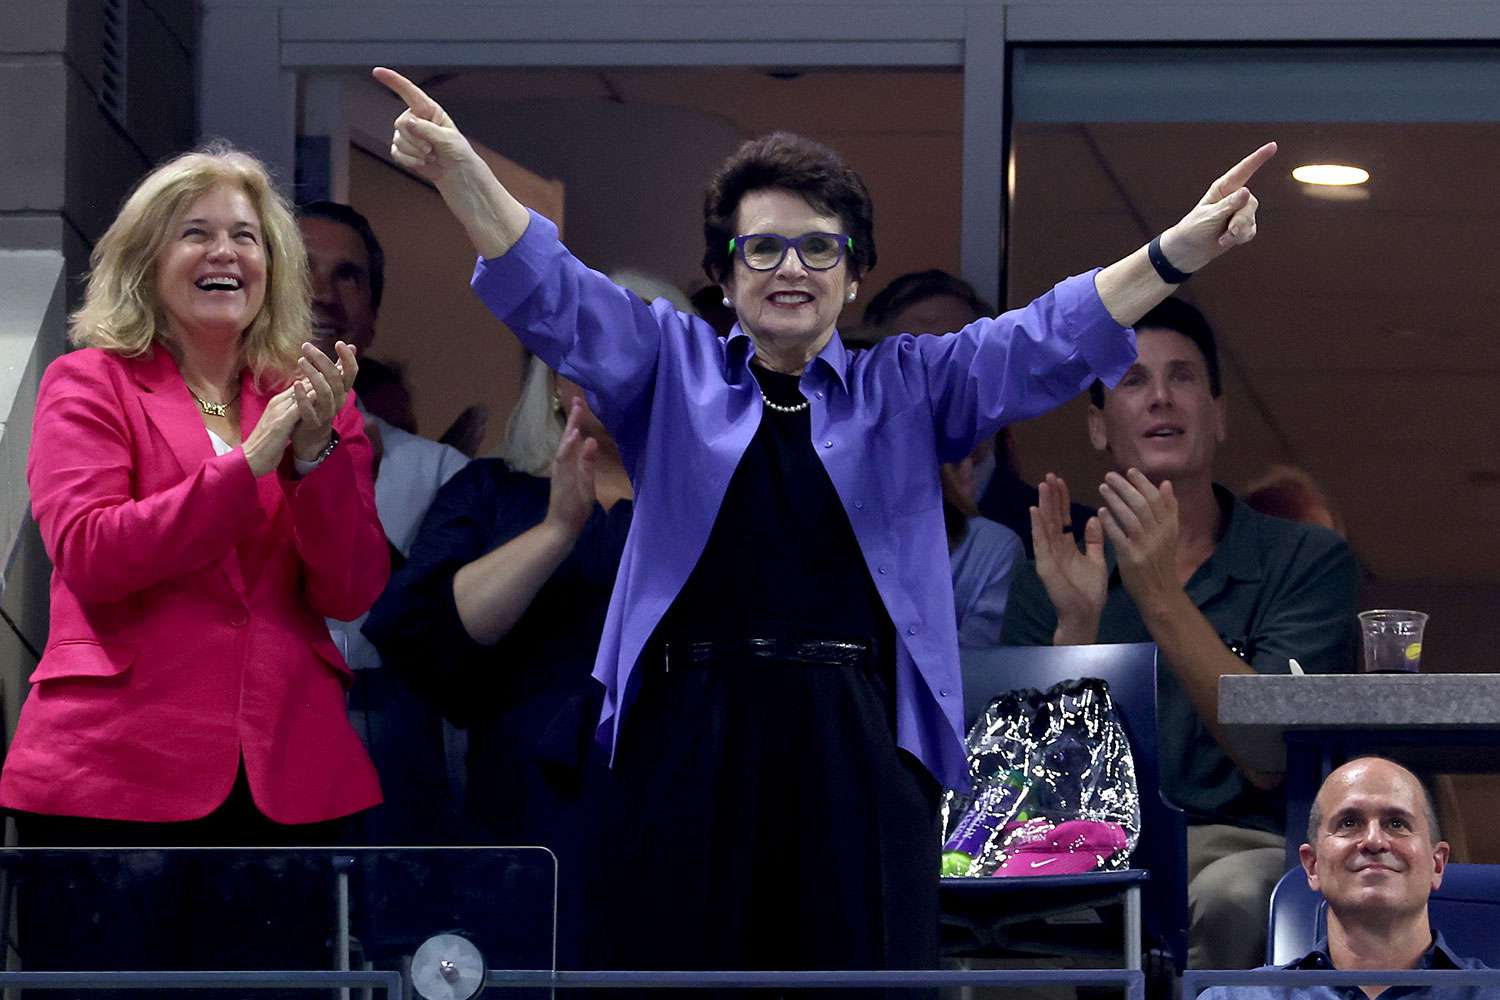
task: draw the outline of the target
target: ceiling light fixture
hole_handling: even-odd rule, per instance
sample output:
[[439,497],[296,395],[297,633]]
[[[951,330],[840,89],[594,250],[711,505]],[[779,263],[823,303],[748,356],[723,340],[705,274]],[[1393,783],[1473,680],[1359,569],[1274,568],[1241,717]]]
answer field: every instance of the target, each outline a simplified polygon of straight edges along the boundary
[[1323,163],[1302,165],[1293,169],[1292,174],[1294,179],[1304,184],[1337,187],[1345,187],[1364,184],[1370,179],[1369,172],[1359,167],[1348,165]]

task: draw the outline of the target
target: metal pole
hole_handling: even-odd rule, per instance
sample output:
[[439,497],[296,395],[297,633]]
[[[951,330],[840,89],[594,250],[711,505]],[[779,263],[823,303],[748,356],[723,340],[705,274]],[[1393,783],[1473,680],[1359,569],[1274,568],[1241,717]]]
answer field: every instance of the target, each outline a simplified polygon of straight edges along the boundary
[[1142,968],[1142,941],[1141,928],[1142,918],[1141,887],[1137,884],[1127,887],[1124,903],[1124,968],[1131,970],[1138,970]]
[[[349,869],[355,860],[347,856],[336,856],[332,859],[335,870],[336,918],[335,943],[335,957],[337,970],[343,972],[350,971],[350,919],[349,896]],[[350,1000],[350,989],[346,986],[339,989],[340,1000]]]

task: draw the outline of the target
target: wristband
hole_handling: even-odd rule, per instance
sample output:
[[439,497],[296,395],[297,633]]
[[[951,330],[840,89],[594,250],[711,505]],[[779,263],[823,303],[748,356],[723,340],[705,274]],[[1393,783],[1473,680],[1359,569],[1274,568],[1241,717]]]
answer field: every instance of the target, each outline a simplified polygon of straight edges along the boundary
[[1180,284],[1192,277],[1192,272],[1184,272],[1179,270],[1168,261],[1161,248],[1161,237],[1158,235],[1152,239],[1148,245],[1148,259],[1161,280],[1168,284]]

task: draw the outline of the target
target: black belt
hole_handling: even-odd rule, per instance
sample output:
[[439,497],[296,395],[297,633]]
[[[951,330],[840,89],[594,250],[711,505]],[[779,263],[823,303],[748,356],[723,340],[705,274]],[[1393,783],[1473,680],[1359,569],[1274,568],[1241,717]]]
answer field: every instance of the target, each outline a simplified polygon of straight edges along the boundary
[[728,662],[760,661],[855,667],[866,665],[873,660],[874,644],[867,640],[834,640],[742,638],[729,640],[672,641],[664,643],[662,657],[663,673],[677,669],[703,667]]

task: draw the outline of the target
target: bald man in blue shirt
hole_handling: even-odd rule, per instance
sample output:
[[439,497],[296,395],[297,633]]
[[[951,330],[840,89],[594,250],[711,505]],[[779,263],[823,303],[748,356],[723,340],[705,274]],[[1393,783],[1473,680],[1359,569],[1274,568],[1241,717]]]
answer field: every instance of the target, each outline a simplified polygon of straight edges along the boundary
[[[1442,840],[1431,798],[1416,776],[1402,766],[1381,757],[1361,757],[1341,766],[1326,778],[1310,815],[1306,841],[1299,853],[1310,886],[1327,900],[1327,935],[1311,952],[1280,968],[1315,970],[1483,969],[1482,963],[1455,955],[1428,919],[1428,898],[1441,884],[1450,846]],[[1368,998],[1422,997],[1428,1000],[1478,1000],[1494,987],[1454,986],[1427,987],[1366,985],[1357,988],[1310,985],[1303,987],[1214,987],[1199,996],[1202,1000],[1359,1000],[1359,990]]]

